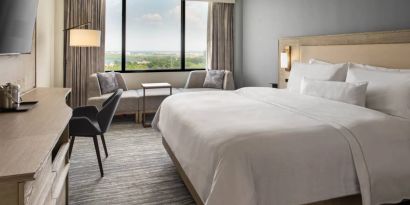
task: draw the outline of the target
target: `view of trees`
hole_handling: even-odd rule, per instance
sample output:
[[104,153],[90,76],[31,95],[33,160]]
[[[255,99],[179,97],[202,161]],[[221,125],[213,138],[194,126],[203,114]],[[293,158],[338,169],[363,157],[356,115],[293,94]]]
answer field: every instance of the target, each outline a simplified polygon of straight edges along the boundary
[[[181,61],[180,56],[178,52],[136,52],[134,53],[128,53],[126,56],[126,70],[146,70],[169,69],[181,69]],[[206,56],[205,52],[191,52],[186,54],[185,62],[185,66],[187,69],[191,69],[206,68]],[[105,71],[121,71],[121,53],[117,52],[106,52],[105,59]]]

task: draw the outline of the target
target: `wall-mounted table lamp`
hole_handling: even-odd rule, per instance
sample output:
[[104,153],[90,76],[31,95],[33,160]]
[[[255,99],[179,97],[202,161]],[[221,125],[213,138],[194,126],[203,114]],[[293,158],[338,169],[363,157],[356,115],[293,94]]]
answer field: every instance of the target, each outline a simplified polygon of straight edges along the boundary
[[281,68],[287,70],[285,71],[290,71],[291,67],[291,48],[290,46],[286,46],[281,52],[280,57],[280,64]]

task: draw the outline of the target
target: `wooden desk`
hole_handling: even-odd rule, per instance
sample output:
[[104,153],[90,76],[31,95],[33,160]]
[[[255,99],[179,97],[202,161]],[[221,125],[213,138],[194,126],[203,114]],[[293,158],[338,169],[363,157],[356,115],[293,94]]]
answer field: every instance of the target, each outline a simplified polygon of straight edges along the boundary
[[23,101],[31,101],[35,100],[39,102],[32,110],[20,113],[0,113],[0,205],[43,204],[67,204],[68,188],[67,180],[69,165],[67,154],[69,141],[68,124],[72,114],[72,110],[68,105],[70,93],[70,89],[56,88],[37,88],[27,93],[23,97]]

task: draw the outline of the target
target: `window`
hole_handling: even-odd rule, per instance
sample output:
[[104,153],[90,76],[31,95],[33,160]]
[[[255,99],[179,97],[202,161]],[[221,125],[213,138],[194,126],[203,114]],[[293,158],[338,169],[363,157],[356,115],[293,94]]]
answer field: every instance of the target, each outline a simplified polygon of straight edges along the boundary
[[185,44],[185,68],[191,69],[206,68],[207,37],[207,29],[208,7],[208,3],[199,1],[186,1],[186,20],[185,35],[186,39]]
[[106,37],[105,70],[110,71],[135,72],[144,71],[174,71],[196,69],[204,69],[206,64],[207,30],[208,2],[177,0],[107,0],[106,7]]
[[122,42],[122,34],[121,30],[122,14],[122,0],[106,0],[106,5],[108,9],[106,11],[106,39],[105,50],[106,48],[105,57],[105,70],[110,71],[121,71],[122,57],[121,58]]

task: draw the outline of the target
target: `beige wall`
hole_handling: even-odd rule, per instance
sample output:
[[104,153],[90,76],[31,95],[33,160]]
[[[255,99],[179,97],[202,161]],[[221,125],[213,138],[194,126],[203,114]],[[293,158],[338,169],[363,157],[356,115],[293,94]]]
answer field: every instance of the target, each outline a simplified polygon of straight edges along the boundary
[[54,7],[55,5],[54,0],[39,0],[39,2],[36,27],[37,27],[36,41],[37,45],[36,50],[37,51],[36,70],[37,75],[36,82],[37,87],[50,87],[53,85],[54,77],[54,17],[55,11]]
[[63,87],[63,81],[64,71],[63,73],[64,65],[64,31],[63,33],[64,25],[64,0],[55,0],[55,4],[54,23],[55,23],[54,32],[55,37],[54,40],[54,81],[54,87]]
[[37,37],[37,87],[63,87],[64,52],[64,0],[40,0],[39,7],[39,12],[37,18],[37,30],[38,28]]
[[27,91],[35,86],[35,64],[34,66],[35,59],[35,55],[34,44],[33,46],[33,50],[31,54],[17,55],[4,56],[0,56],[0,84],[4,84],[8,82],[16,83],[21,85],[23,91]]

